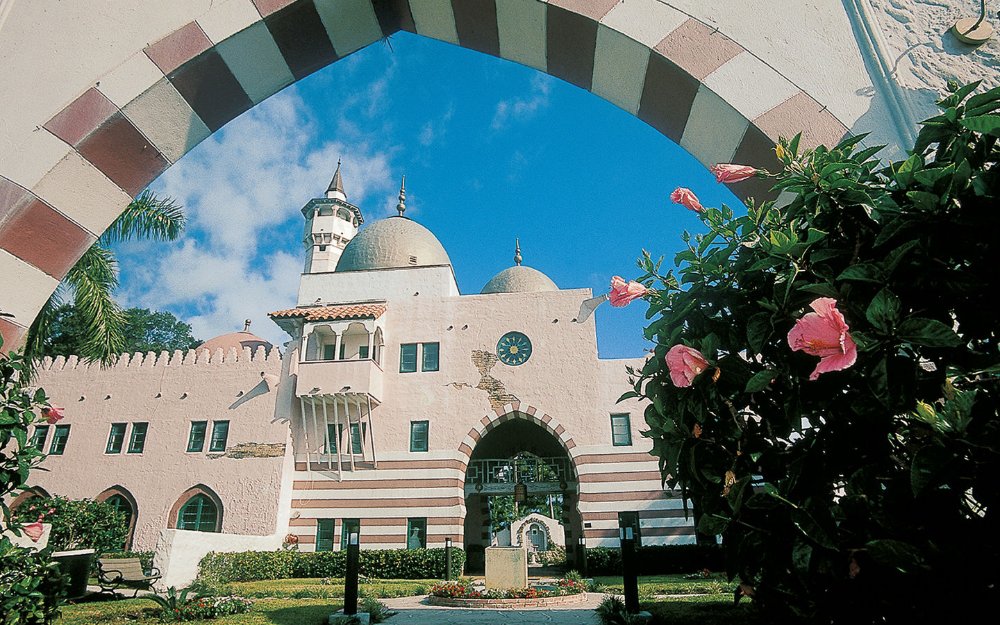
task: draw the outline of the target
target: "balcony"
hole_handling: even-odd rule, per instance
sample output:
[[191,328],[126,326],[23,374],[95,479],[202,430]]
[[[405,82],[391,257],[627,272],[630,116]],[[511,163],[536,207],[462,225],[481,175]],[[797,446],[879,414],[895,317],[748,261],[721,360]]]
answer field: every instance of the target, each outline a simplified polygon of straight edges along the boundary
[[319,360],[299,362],[296,389],[296,396],[320,395],[325,396],[368,395],[376,406],[381,403],[383,388],[383,369],[372,359],[352,359],[348,360]]

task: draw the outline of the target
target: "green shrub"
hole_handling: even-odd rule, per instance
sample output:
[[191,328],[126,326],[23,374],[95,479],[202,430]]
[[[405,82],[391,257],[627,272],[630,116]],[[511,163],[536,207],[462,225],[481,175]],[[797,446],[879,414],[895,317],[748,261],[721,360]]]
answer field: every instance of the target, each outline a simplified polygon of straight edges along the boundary
[[51,550],[47,549],[37,552],[33,550],[16,546],[6,537],[1,537],[0,542],[0,621],[6,624],[44,625],[52,622],[59,614],[59,598],[64,589],[65,579],[59,572],[57,567],[50,559]]
[[125,515],[108,504],[87,499],[74,500],[59,496],[51,498],[33,498],[13,512],[15,519],[23,523],[28,523],[41,520],[52,525],[49,544],[55,551],[83,548],[91,548],[100,552],[120,550],[126,542],[129,528]]
[[[307,553],[285,550],[269,552],[210,553],[201,560],[198,579],[204,583],[222,584],[238,581],[253,581],[270,579],[344,577],[346,570],[346,551],[318,552]],[[360,555],[360,574],[369,577],[383,579],[426,579],[443,578],[445,574],[445,549],[361,550]],[[465,560],[463,549],[452,548],[452,567],[455,572],[461,571]]]
[[[689,573],[706,569],[713,571],[725,571],[725,560],[723,548],[718,545],[702,544],[681,545],[645,546],[636,549],[636,566],[638,575],[655,575]],[[621,553],[618,548],[587,548],[587,569],[590,576],[609,575],[617,575],[622,574]]]

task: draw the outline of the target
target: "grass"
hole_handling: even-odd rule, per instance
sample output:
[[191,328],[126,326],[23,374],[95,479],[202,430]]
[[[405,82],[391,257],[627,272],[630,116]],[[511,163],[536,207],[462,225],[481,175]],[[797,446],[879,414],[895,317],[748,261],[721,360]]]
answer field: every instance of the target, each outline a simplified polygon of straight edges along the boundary
[[[325,625],[330,614],[342,608],[342,603],[322,599],[258,599],[250,613],[227,616],[217,619],[189,622],[216,625]],[[158,623],[156,605],[150,600],[140,598],[115,601],[84,603],[64,606],[61,616],[53,625],[152,625]]]
[[694,596],[693,597],[673,598],[667,600],[640,602],[640,608],[653,614],[653,623],[660,623],[672,625],[704,625],[708,622],[712,625],[763,625],[747,601],[734,605],[732,596],[718,595]]
[[[265,597],[282,598],[342,598],[344,593],[344,579],[331,578],[329,584],[323,584],[321,579],[313,578],[292,578],[290,579],[268,580],[248,582],[233,582],[226,585],[223,593],[255,598]],[[359,595],[363,597],[388,598],[411,596],[427,594],[428,589],[439,580],[388,580],[370,579],[359,585]]]
[[[736,583],[728,582],[723,574],[712,574],[709,578],[686,579],[681,575],[640,576],[638,580],[640,597],[652,597],[656,595],[687,595],[702,594],[724,596],[731,600],[736,587]],[[623,590],[622,578],[614,576],[598,576],[593,579],[598,586],[598,592],[622,594]]]

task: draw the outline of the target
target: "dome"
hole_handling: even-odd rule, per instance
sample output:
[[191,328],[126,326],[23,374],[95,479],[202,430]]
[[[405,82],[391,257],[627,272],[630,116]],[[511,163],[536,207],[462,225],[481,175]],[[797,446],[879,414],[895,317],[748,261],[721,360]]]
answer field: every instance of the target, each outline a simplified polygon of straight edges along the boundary
[[222,349],[224,353],[228,353],[231,348],[235,348],[240,353],[245,347],[255,351],[258,347],[263,346],[268,352],[273,346],[271,343],[259,337],[248,331],[240,331],[222,335],[209,339],[196,348],[199,352],[206,349],[214,354],[218,349]]
[[451,265],[450,258],[437,238],[425,227],[405,217],[395,216],[371,223],[357,234],[346,246],[336,267],[336,272],[442,265]]
[[543,273],[531,267],[520,265],[516,265],[501,271],[488,281],[481,291],[482,294],[499,293],[513,293],[555,291],[559,288],[550,278]]

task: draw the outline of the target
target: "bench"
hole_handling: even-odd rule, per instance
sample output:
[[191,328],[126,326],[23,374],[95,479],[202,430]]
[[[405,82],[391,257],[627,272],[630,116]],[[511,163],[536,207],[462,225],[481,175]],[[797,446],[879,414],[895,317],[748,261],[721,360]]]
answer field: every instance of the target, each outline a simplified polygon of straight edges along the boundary
[[98,582],[102,592],[107,592],[114,595],[119,587],[135,588],[133,597],[137,597],[138,590],[151,589],[154,582],[158,581],[161,577],[159,570],[152,566],[149,574],[145,573],[140,558],[99,558],[98,563]]

